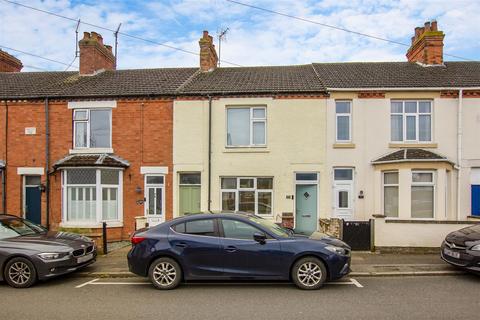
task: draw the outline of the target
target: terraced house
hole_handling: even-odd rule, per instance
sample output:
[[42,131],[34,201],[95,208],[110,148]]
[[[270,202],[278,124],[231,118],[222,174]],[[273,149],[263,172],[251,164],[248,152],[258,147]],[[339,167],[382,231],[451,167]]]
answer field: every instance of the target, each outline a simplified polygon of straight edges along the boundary
[[[480,153],[477,140],[480,123],[480,62],[443,62],[443,34],[432,21],[417,29],[405,62],[359,63],[320,63],[292,66],[217,68],[217,57],[212,37],[205,31],[200,41],[200,68],[115,70],[115,61],[110,49],[96,33],[87,33],[80,43],[80,72],[56,72],[38,73],[4,72],[0,74],[1,125],[0,141],[3,170],[3,210],[55,227],[96,229],[105,220],[117,239],[126,238],[135,229],[135,217],[145,216],[151,225],[173,217],[202,210],[226,210],[251,212],[307,233],[321,228],[332,229],[340,221],[368,221],[374,245],[382,247],[436,247],[447,232],[480,216]],[[17,69],[1,69],[7,71],[19,71],[20,62],[4,52],[8,66],[17,64]]]

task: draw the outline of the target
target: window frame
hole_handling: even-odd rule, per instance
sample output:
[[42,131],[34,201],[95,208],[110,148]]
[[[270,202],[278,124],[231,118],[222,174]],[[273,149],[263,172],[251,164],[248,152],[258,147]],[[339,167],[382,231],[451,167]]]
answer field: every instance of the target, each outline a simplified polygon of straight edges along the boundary
[[[222,211],[224,210],[222,206],[223,193],[235,193],[235,208],[234,212],[239,212],[239,193],[243,191],[253,191],[255,194],[255,209],[254,214],[263,217],[273,217],[274,213],[274,194],[273,190],[274,182],[274,177],[261,176],[255,177],[231,176],[221,176],[220,179],[220,206]],[[271,193],[271,214],[264,214],[258,213],[258,208],[259,204],[258,199],[258,193]],[[221,184],[223,178],[235,178],[237,181],[236,189],[222,189]],[[257,189],[257,179],[261,179],[263,178],[272,179],[272,189]],[[254,179],[254,186],[250,188],[240,187],[240,179]]]
[[[100,227],[102,222],[107,222],[107,226],[123,226],[123,170],[115,167],[76,167],[70,168],[61,168],[61,186],[62,220],[61,225],[64,226],[95,227]],[[68,220],[68,186],[79,187],[95,187],[95,194],[96,198],[95,203],[95,220],[82,221]],[[103,187],[110,188],[113,186],[117,188],[117,219],[103,220]],[[88,169],[95,170],[95,184],[67,184],[68,172],[70,170],[74,170],[77,169]],[[118,171],[119,179],[118,185],[104,184],[101,183],[101,170],[113,170]]]
[[[417,99],[419,100],[411,99],[392,99],[390,102],[390,142],[395,143],[432,143],[434,140],[433,134],[434,130],[433,125],[433,108],[434,110],[433,100],[425,99]],[[426,115],[430,116],[430,140],[420,140],[420,119],[419,121],[421,115]],[[402,116],[402,140],[392,140],[392,116]],[[407,139],[408,135],[407,130],[407,117],[415,117],[415,139]],[[416,112],[406,112],[406,102],[416,102]],[[420,113],[420,103],[427,102],[430,104],[430,112],[426,113],[424,112]],[[392,102],[402,103],[402,112],[392,112]]]
[[[399,170],[387,170],[382,172],[382,213],[385,217],[387,219],[398,219],[400,214],[399,208],[400,200],[400,174]],[[398,212],[396,217],[386,216],[385,213],[385,187],[397,187],[398,194],[399,196],[397,205],[398,209]],[[385,174],[389,174],[387,173],[397,173],[398,177],[398,182],[395,184],[386,184],[385,181]]]
[[[73,141],[73,150],[77,150],[100,149],[112,149],[112,108],[79,108],[77,109],[73,109],[72,119]],[[91,137],[91,111],[109,111],[109,125],[110,129],[109,146],[107,147],[91,147],[90,143]],[[76,147],[76,128],[78,123],[87,123],[87,139],[85,147]],[[76,112],[86,112],[86,120],[75,120]]]
[[[436,219],[436,198],[437,200],[436,191],[436,171],[434,170],[411,170],[410,181],[410,217],[411,219],[420,220],[432,220]],[[412,197],[413,187],[415,187],[416,186],[421,186],[419,187],[425,186],[432,187],[433,191],[432,207],[433,211],[432,213],[432,217],[425,218],[419,217],[413,217],[412,214]],[[414,182],[413,179],[413,174],[415,173],[430,173],[432,176],[432,181],[430,182]]]
[[[174,224],[170,226],[170,230],[179,235],[187,236],[192,237],[200,237],[217,238],[221,238],[221,235],[219,222],[219,218],[214,217],[216,218],[207,217],[209,218],[188,219]],[[200,221],[202,220],[211,220],[213,221],[214,231],[215,235],[213,236],[194,234],[190,234],[186,232],[187,229],[186,226],[187,223],[196,221]],[[184,233],[178,232],[174,229],[177,225],[181,225],[179,224],[184,224],[185,232]]]
[[[227,105],[225,115],[225,148],[243,148],[247,147],[254,148],[263,148],[267,146],[267,106],[256,105],[254,106],[228,106]],[[228,126],[228,109],[249,109],[250,118],[249,119],[249,145],[239,145],[229,144],[228,139],[229,141],[228,134],[229,133]],[[253,131],[254,123],[264,123],[264,139],[265,143],[261,144],[254,144],[253,137]],[[263,118],[254,117],[254,110],[263,110],[265,115]]]
[[223,220],[229,220],[246,224],[255,229],[260,233],[265,235],[267,239],[265,240],[272,240],[272,236],[268,233],[254,225],[250,223],[246,222],[242,220],[231,218],[218,218],[217,221],[218,225],[219,237],[223,239],[233,240],[238,241],[248,241],[255,242],[254,238],[250,239],[243,239],[227,237],[225,235],[225,231],[223,225]]
[[[351,143],[353,139],[352,138],[352,105],[353,105],[351,100],[335,100],[335,139],[336,143]],[[349,124],[348,131],[348,139],[344,140],[338,138],[339,134],[338,118],[340,117],[348,117]],[[336,107],[337,109],[337,102],[348,103],[349,105],[349,113],[338,113]]]

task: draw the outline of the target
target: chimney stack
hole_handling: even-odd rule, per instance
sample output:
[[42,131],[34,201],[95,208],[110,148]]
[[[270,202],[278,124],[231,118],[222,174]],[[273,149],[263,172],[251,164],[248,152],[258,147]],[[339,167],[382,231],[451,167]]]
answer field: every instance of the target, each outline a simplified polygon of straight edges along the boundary
[[18,59],[6,52],[0,49],[0,72],[20,72],[23,67],[22,62]]
[[111,46],[103,44],[103,39],[101,35],[95,32],[84,32],[84,37],[79,41],[80,61],[80,75],[91,75],[101,70],[116,70],[115,59]]
[[208,31],[203,31],[203,37],[199,40],[200,50],[200,67],[201,71],[206,72],[212,71],[216,69],[218,61],[218,57],[215,49],[215,45],[213,43],[213,37],[209,35]]
[[427,65],[443,65],[443,46],[444,32],[438,30],[437,21],[433,20],[430,22],[426,22],[423,27],[415,27],[415,36],[411,38],[412,43],[411,46],[408,50],[406,55],[409,62],[418,62]]

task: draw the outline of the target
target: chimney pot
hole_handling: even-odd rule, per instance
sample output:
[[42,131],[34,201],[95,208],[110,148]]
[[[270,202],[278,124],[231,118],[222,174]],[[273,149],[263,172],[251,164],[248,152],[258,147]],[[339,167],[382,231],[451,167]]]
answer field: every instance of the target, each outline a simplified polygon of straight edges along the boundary
[[201,71],[206,72],[214,70],[217,66],[218,61],[218,57],[215,49],[215,45],[213,43],[213,37],[209,35],[208,31],[203,31],[202,37],[199,41],[200,51],[200,67]]
[[433,20],[431,22],[427,21],[423,27],[415,27],[415,35],[412,39],[412,43],[406,55],[409,62],[419,62],[426,65],[439,65],[443,64],[443,40],[445,35],[442,31],[438,31],[437,21]]
[[112,47],[108,45],[104,45],[102,36],[95,32],[90,32],[92,33],[85,32],[83,39],[79,41],[80,57],[80,75],[91,75],[103,69],[108,70],[115,70],[115,58],[112,52]]

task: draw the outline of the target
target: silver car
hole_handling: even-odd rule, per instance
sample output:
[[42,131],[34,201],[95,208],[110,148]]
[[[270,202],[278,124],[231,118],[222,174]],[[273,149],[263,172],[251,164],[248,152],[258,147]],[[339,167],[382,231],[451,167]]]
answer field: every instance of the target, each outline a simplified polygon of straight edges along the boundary
[[49,232],[44,228],[29,221],[15,216],[0,214],[0,281],[4,280],[11,286],[17,288],[26,288],[32,286],[38,280],[45,280],[57,276],[72,272],[95,262],[97,254],[94,242],[86,236],[63,232]]

